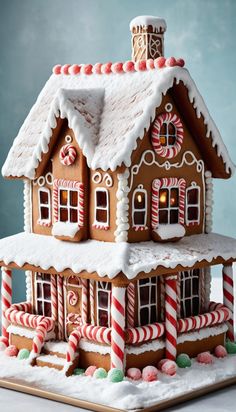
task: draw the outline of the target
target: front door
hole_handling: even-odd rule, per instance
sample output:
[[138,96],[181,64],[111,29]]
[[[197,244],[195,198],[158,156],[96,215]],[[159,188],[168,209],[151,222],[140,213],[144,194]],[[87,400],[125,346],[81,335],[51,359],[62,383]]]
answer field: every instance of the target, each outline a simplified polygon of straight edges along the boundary
[[82,323],[82,287],[81,282],[79,278],[75,276],[70,277],[65,279],[64,288],[64,297],[65,319],[65,334],[66,340],[74,328]]

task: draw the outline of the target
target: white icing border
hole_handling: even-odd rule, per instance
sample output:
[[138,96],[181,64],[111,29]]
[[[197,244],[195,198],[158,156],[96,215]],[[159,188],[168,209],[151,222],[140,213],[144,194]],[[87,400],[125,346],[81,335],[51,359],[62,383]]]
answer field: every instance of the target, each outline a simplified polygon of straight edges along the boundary
[[206,233],[210,233],[212,232],[213,220],[213,183],[212,174],[210,171],[206,171],[205,174],[205,189],[206,193],[205,198],[205,231]]
[[[24,231],[28,233],[32,232],[32,188],[31,183],[28,179],[24,179],[24,187],[23,191],[24,203],[23,202],[24,208]],[[26,301],[32,303],[32,271],[25,271],[26,293]]]
[[118,181],[118,188],[116,194],[117,201],[116,216],[116,223],[117,227],[114,233],[115,237],[115,242],[127,242],[128,238],[128,231],[130,226],[129,223],[129,201],[128,194],[130,190],[128,184],[128,180],[130,173],[127,168],[124,173],[117,175]]

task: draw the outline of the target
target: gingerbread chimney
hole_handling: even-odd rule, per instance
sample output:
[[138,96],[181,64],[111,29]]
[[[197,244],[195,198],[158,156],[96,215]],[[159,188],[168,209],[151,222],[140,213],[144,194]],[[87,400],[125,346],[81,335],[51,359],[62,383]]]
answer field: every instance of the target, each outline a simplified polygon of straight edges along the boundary
[[139,16],[130,21],[130,30],[132,34],[132,60],[134,61],[145,60],[150,58],[154,59],[164,55],[164,33],[166,30],[166,23],[164,19],[158,17],[150,16]]

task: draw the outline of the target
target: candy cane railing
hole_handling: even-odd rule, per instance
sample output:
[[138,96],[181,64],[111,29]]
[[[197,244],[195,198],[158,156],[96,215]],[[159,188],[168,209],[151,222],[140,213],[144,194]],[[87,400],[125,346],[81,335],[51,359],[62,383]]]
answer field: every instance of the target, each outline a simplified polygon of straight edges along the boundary
[[10,308],[5,311],[5,316],[9,323],[10,323],[35,329],[35,335],[33,339],[32,350],[31,349],[30,360],[32,361],[40,354],[41,350],[46,338],[47,332],[54,330],[55,323],[52,318],[32,314],[32,307],[31,303],[27,302],[22,303],[14,304],[10,306]]

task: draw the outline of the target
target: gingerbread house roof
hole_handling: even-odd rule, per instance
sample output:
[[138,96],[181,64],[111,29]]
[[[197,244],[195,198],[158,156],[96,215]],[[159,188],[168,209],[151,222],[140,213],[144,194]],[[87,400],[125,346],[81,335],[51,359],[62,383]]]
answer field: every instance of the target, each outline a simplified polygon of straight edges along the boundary
[[[145,131],[150,127],[150,123],[154,120],[156,108],[161,104],[162,98],[174,84],[184,84],[188,95],[188,100],[195,111],[196,117],[204,122],[204,134],[202,140],[213,158],[211,165],[213,177],[229,177],[234,170],[234,166],[232,162],[218,130],[196,86],[189,73],[185,68],[177,66],[171,67],[156,68],[147,61],[136,67],[133,62],[113,64],[100,65],[100,71],[104,65],[106,74],[100,74],[95,65],[73,66],[65,65],[61,70],[58,66],[44,87],[15,139],[2,170],[4,177],[25,177],[33,179],[43,154],[47,152],[53,130],[56,126],[56,119],[59,115],[68,118],[69,127],[73,128],[77,139],[86,158],[88,166],[93,169],[114,170],[120,165],[130,166],[132,152],[137,146],[138,138],[142,139]],[[126,68],[132,69],[126,72]]]

